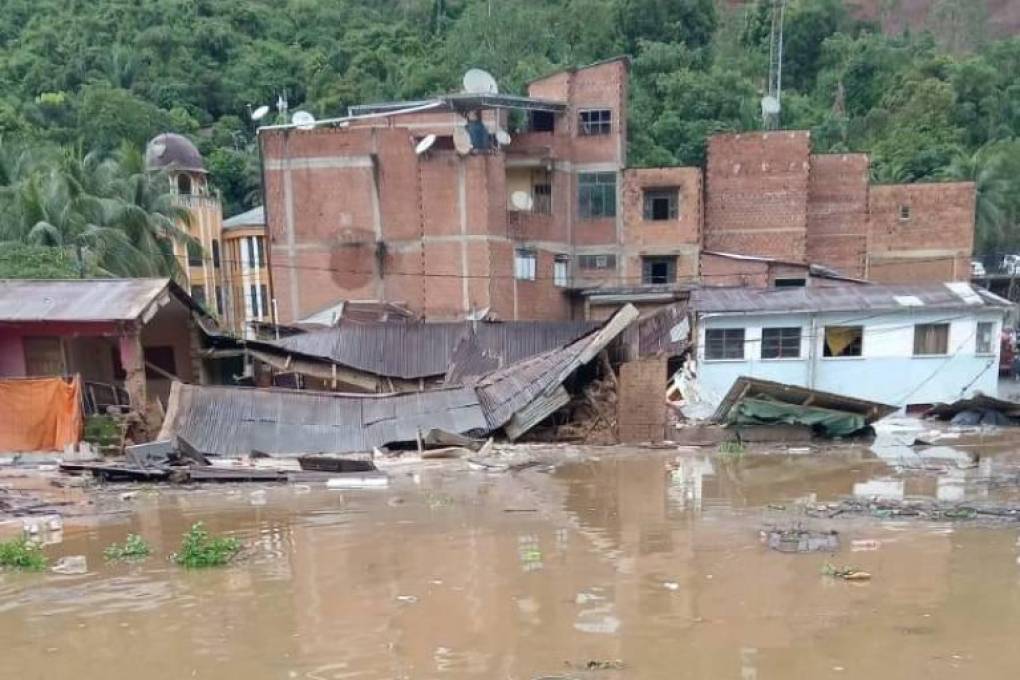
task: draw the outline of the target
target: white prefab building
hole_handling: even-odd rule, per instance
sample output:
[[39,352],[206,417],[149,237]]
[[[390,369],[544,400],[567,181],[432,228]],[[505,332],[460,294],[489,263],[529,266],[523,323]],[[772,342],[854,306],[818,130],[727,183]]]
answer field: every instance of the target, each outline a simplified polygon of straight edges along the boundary
[[1001,327],[1011,302],[962,281],[942,284],[907,285],[855,285],[825,287],[755,289],[745,288],[702,288],[691,293],[697,384],[701,399],[717,405],[739,376],[749,376],[899,406],[948,402],[977,393],[996,395]]

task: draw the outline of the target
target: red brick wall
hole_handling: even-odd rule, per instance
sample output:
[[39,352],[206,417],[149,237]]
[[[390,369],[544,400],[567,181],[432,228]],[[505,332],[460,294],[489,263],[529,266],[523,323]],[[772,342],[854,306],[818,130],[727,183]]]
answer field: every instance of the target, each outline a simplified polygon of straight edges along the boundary
[[869,159],[866,154],[842,154],[838,155],[812,155],[810,161],[807,225],[806,258],[808,262],[829,266],[848,276],[864,278],[866,267],[868,224]]
[[617,410],[618,437],[621,442],[632,443],[649,441],[654,442],[662,441],[665,433],[666,408],[665,397],[667,374],[665,357],[654,357],[627,362],[620,365]]
[[[966,280],[970,277],[969,263],[973,247],[975,188],[972,182],[872,186],[869,195],[870,219],[868,277],[872,280],[885,283],[901,283]],[[901,206],[909,207],[909,219],[901,219]]]
[[785,132],[716,135],[709,139],[706,185],[704,247],[711,250],[772,257],[802,262],[806,255],[807,208],[810,144],[810,133],[803,131]]

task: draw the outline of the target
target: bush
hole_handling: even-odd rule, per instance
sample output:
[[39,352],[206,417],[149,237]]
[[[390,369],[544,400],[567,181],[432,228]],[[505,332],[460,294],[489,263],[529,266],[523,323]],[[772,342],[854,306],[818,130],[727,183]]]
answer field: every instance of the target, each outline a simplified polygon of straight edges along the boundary
[[240,550],[241,546],[240,540],[230,537],[216,537],[209,534],[201,521],[192,526],[183,537],[180,551],[172,555],[171,559],[179,565],[188,568],[201,568],[222,566],[230,562]]
[[123,544],[112,544],[104,550],[104,555],[107,560],[116,561],[141,561],[148,557],[151,553],[151,548],[142,537],[135,534],[129,534]]
[[40,545],[30,542],[24,538],[18,538],[4,542],[0,542],[0,567],[29,571],[40,571],[46,568],[47,560]]

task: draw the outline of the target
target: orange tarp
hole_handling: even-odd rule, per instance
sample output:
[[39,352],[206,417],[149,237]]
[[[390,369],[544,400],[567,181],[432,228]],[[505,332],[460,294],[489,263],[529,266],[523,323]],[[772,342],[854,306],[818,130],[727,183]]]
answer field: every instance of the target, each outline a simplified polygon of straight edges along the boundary
[[0,379],[0,452],[50,451],[63,449],[68,444],[80,442],[83,426],[80,377],[76,376],[70,383],[59,377],[50,378]]

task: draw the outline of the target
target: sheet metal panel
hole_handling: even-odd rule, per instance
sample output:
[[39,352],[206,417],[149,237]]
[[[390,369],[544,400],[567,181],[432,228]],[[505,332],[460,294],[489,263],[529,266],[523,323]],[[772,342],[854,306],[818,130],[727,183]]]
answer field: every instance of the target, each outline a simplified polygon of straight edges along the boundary
[[69,322],[133,321],[139,318],[148,307],[167,291],[170,283],[168,278],[154,279],[26,280],[0,280],[0,322],[30,321]]

